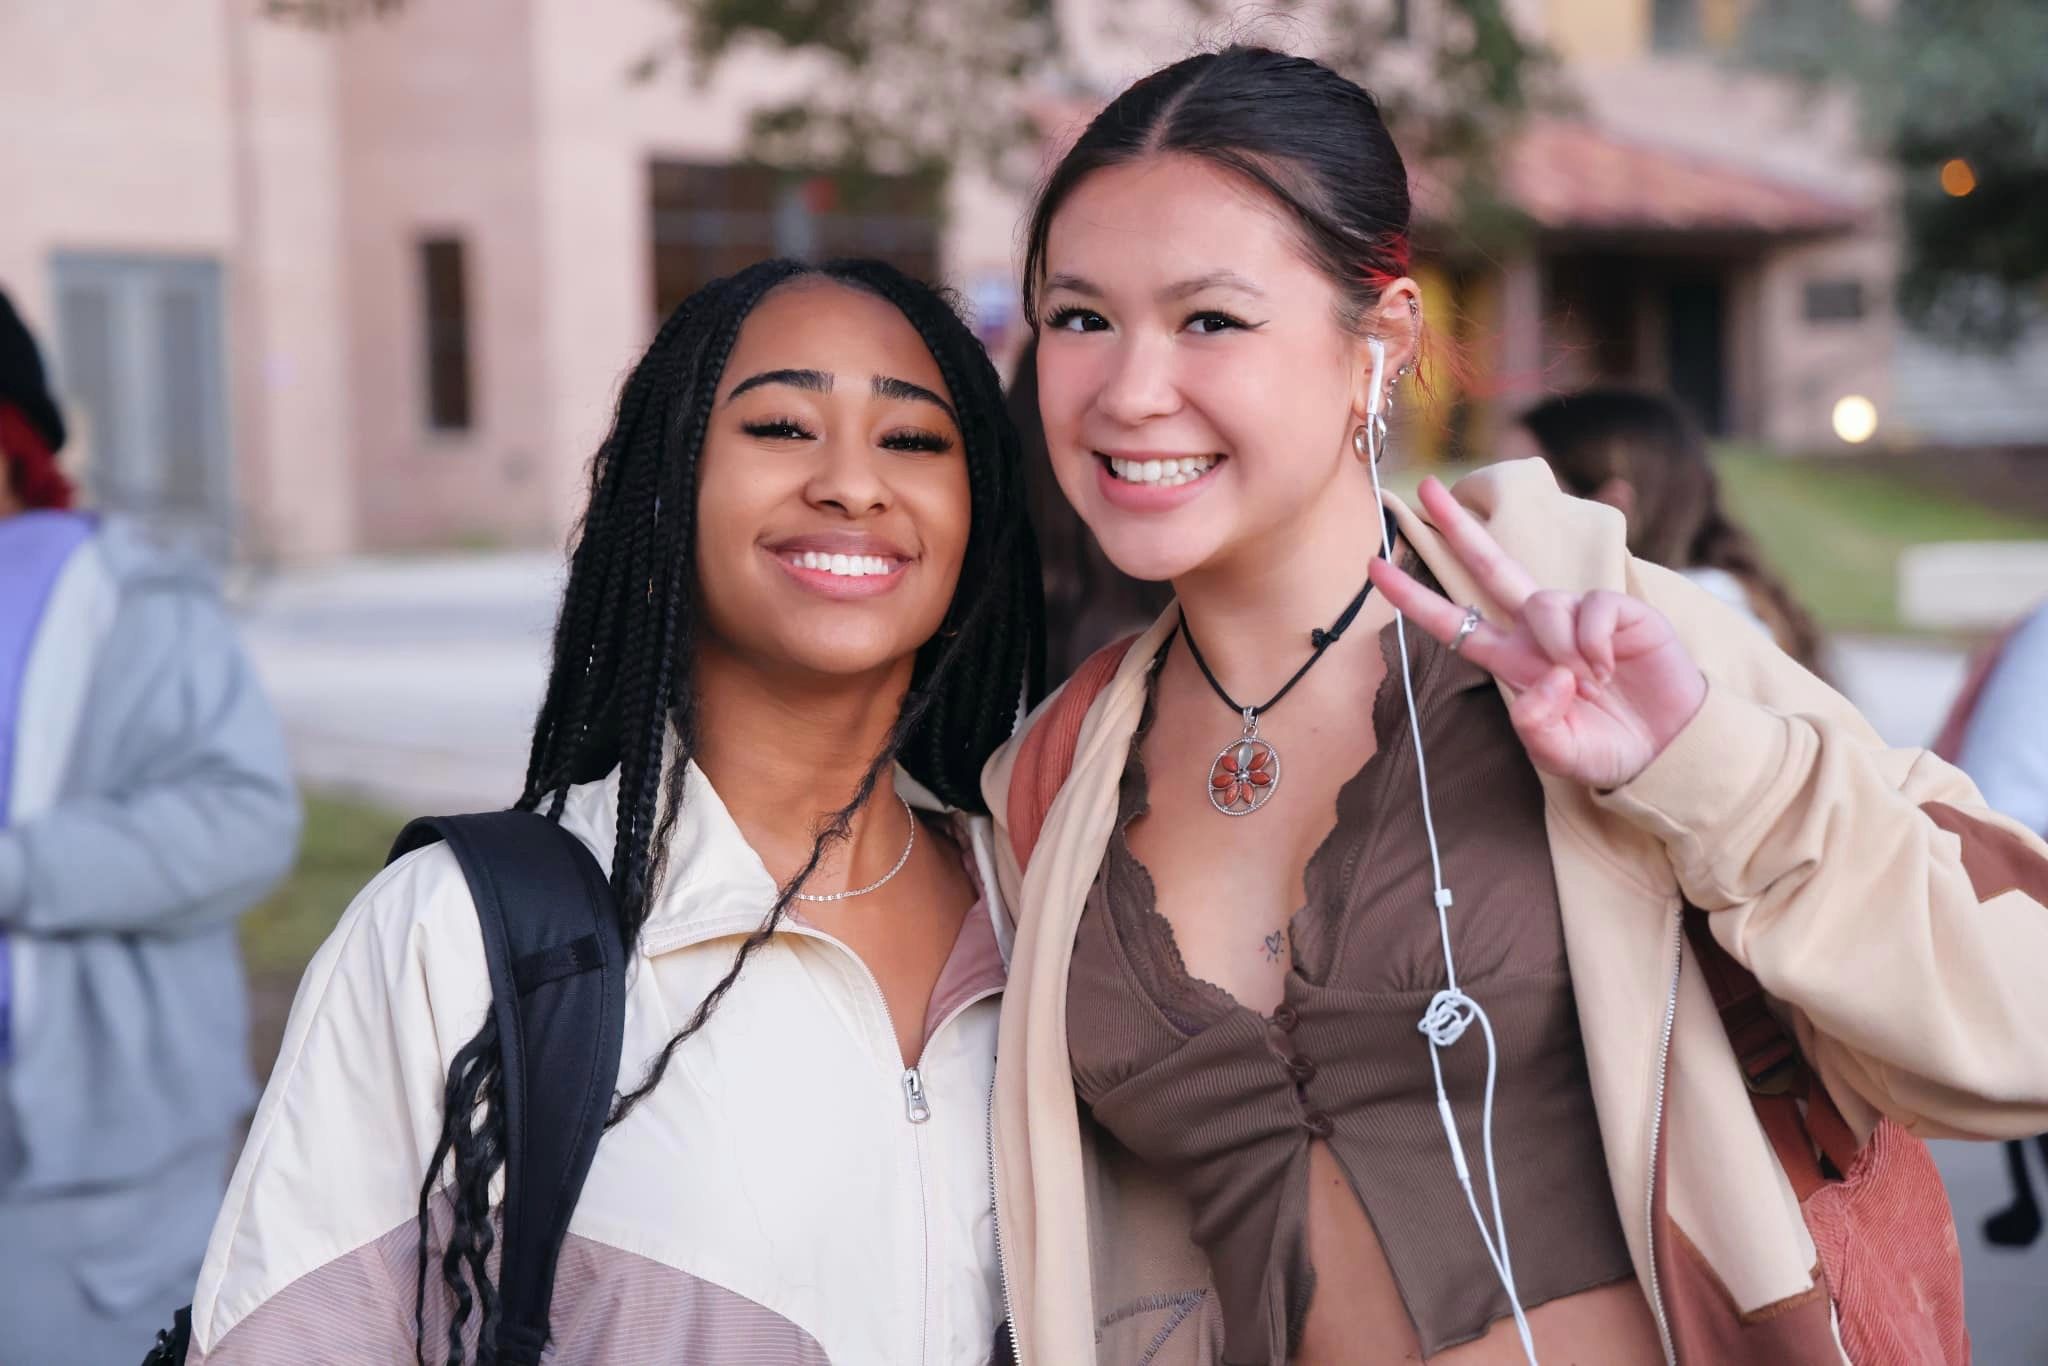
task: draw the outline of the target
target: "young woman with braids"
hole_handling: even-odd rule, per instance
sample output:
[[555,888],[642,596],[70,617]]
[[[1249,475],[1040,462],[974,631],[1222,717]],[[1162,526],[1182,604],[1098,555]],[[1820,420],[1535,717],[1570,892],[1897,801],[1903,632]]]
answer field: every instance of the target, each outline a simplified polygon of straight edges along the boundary
[[1788,655],[1823,677],[1824,640],[1811,617],[1765,562],[1752,536],[1726,513],[1703,433],[1674,398],[1650,392],[1614,387],[1600,387],[1549,399],[1524,413],[1504,444],[1503,459],[1536,454],[1549,464],[1565,491],[1618,508],[1627,520],[1631,555],[1676,570],[1764,628]]
[[[1565,495],[1540,461],[1501,463],[1408,505],[1377,487],[1387,414],[1423,323],[1407,262],[1408,174],[1370,95],[1315,61],[1238,46],[1167,66],[1113,98],[1050,176],[1030,221],[1024,281],[1048,458],[1061,486],[1114,564],[1176,593],[1153,627],[1086,662],[983,776],[1017,935],[1004,1001],[994,1109],[997,1226],[1015,1343],[1024,1366],[1439,1362],[1960,1362],[1967,1352],[1952,1224],[1933,1162],[1913,1135],[2013,1136],[2048,1121],[2047,844],[1985,806],[1966,778],[1931,755],[1886,749],[1850,706],[1709,593],[1630,554],[1615,510]],[[1739,1054],[1713,996],[1749,974]],[[1811,1137],[1861,1194],[1837,1198]]]
[[[939,295],[878,263],[762,264],[708,286],[676,310],[628,379],[590,478],[521,806],[554,811],[607,862],[635,957],[630,965],[620,1097],[571,1224],[554,1295],[552,1360],[570,1362],[979,1362],[990,1356],[1000,1316],[988,1191],[987,1110],[1002,959],[977,772],[1040,682],[1040,594],[1013,433],[988,359]],[[468,1361],[495,1318],[491,1206],[505,1138],[492,1111],[497,1062],[478,924],[453,858],[438,844],[397,861],[360,894],[305,976],[280,1057],[215,1231],[193,1309],[193,1359],[210,1363]]]

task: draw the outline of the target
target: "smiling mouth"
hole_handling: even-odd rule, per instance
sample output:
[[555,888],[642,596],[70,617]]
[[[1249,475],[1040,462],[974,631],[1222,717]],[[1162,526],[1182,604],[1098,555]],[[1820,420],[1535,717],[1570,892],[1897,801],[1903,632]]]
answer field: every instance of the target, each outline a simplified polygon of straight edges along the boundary
[[1115,479],[1121,482],[1162,487],[1173,487],[1194,482],[1214,468],[1222,459],[1220,455],[1137,460],[1098,455]]
[[791,568],[823,573],[842,578],[886,577],[900,570],[908,562],[883,556],[842,554],[813,551],[789,551],[779,553],[777,557]]

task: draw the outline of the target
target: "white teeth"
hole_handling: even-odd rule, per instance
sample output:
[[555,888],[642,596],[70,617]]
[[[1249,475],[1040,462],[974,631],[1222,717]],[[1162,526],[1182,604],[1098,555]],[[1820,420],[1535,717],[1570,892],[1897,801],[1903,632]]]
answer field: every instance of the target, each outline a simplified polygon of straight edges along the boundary
[[1114,475],[1120,480],[1171,487],[1192,482],[1201,477],[1216,463],[1216,457],[1206,456],[1137,461],[1112,458],[1108,462]]
[[824,572],[843,577],[885,576],[893,571],[891,561],[883,557],[837,554],[812,551],[793,552],[789,559],[799,568]]

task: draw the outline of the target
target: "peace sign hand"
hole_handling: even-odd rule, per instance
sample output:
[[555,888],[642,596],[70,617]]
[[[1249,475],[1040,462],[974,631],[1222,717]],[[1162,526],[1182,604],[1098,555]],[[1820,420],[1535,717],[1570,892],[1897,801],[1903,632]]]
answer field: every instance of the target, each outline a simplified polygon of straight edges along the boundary
[[[1707,686],[1701,671],[1665,617],[1640,599],[1607,590],[1581,594],[1542,590],[1438,480],[1430,477],[1421,486],[1421,501],[1448,547],[1484,591],[1512,616],[1504,626],[1482,621],[1465,639],[1460,652],[1506,685],[1513,695],[1509,716],[1532,761],[1541,770],[1598,789],[1615,789],[1637,776],[1689,722],[1704,701]],[[1456,640],[1467,612],[1384,559],[1370,566],[1373,583],[1409,619],[1447,645]]]

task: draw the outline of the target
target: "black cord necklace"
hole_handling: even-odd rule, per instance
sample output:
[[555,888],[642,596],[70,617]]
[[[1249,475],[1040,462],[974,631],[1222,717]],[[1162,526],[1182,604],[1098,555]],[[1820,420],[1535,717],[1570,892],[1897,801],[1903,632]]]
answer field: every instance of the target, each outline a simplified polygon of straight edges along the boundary
[[1183,613],[1178,628],[1199,671],[1217,696],[1242,718],[1243,734],[1217,754],[1209,771],[1208,796],[1214,808],[1225,815],[1244,816],[1262,807],[1277,789],[1280,777],[1280,757],[1271,742],[1258,735],[1258,719],[1284,698],[1352,624],[1374,587],[1369,579],[1329,628],[1311,630],[1312,654],[1271,698],[1257,706],[1242,705],[1221,686],[1204,659]]

